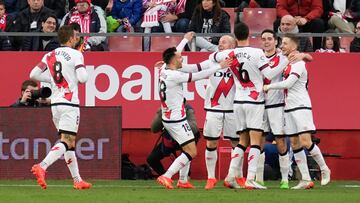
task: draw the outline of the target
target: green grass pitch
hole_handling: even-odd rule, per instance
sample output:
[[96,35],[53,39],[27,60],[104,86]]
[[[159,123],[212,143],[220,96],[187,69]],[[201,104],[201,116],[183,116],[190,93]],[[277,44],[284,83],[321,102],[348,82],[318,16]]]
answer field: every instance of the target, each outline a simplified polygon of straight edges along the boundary
[[[165,203],[185,203],[189,202],[202,203],[236,203],[252,203],[256,202],[267,203],[309,203],[313,202],[320,203],[360,203],[360,182],[338,181],[332,182],[327,186],[321,187],[319,182],[316,182],[314,190],[284,190],[278,189],[279,182],[275,181],[269,181],[265,183],[269,190],[250,190],[240,189],[236,190],[228,189],[222,186],[222,182],[218,182],[216,188],[208,191],[204,189],[205,181],[200,181],[192,180],[197,189],[177,189],[169,190],[165,189],[152,180],[145,181],[141,180],[131,181],[128,180],[116,181],[92,180],[93,188],[89,190],[78,191],[73,189],[71,180],[49,180],[47,189],[43,190],[36,184],[35,180],[0,180],[0,203],[30,202],[39,202],[50,203],[55,202],[64,203],[77,202],[75,203],[108,202],[125,203],[129,202],[144,203],[142,202]],[[290,186],[294,186],[297,182],[290,182]]]

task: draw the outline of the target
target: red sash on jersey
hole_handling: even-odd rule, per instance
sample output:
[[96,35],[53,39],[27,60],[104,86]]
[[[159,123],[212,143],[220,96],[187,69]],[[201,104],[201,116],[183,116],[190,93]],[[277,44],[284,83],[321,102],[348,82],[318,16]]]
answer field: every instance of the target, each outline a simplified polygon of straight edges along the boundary
[[[81,32],[84,33],[90,33],[91,12],[92,11],[91,7],[89,7],[89,10],[85,13],[80,13],[75,7],[71,14],[70,14],[71,16],[69,20],[68,24],[75,23],[79,24],[81,28]],[[85,36],[84,39],[84,43],[85,45],[87,41],[89,37],[89,36]]]
[[6,25],[6,20],[7,14],[4,14],[3,17],[0,18],[0,29],[1,31],[5,31]]

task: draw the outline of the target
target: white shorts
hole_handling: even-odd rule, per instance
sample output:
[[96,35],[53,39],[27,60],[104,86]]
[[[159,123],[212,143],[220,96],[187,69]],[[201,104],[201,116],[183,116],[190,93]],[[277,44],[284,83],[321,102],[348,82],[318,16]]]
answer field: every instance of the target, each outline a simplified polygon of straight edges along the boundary
[[235,140],[239,140],[239,136],[236,132],[236,126],[235,117],[234,113],[215,112],[207,111],[206,113],[206,117],[204,127],[204,138],[208,140],[217,140],[221,137],[220,136],[222,132],[225,139]]
[[51,107],[53,117],[53,121],[59,133],[65,133],[75,135],[77,134],[80,120],[80,112],[79,107],[64,105],[56,105]]
[[285,111],[284,115],[285,119],[285,123],[284,127],[285,133],[287,136],[291,136],[296,135],[307,132],[314,132],[316,129],[313,120],[312,111],[309,109],[299,109],[293,111],[287,112]]
[[265,109],[264,104],[241,103],[242,104],[235,103],[234,106],[234,111],[236,119],[236,131],[238,132],[242,132],[246,130],[252,130],[263,131],[264,115],[264,113]]
[[175,123],[169,122],[162,122],[165,128],[169,133],[173,139],[177,141],[177,143],[181,146],[183,146],[193,141],[195,141],[193,133],[190,126],[187,121],[188,120],[183,120],[185,121],[180,121]]
[[284,136],[285,132],[284,131],[284,107],[282,106],[278,107],[272,108],[267,108],[265,109],[265,113],[264,120],[265,118],[264,125],[264,132],[271,132],[276,136]]

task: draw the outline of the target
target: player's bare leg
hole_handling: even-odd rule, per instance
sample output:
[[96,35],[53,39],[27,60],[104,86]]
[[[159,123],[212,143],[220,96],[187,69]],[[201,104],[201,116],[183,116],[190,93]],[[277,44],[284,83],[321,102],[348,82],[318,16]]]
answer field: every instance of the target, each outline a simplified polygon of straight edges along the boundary
[[244,180],[240,177],[236,177],[240,175],[242,176],[242,165],[244,154],[246,150],[246,148],[249,144],[249,135],[247,131],[245,131],[240,133],[240,138],[239,142],[236,146],[232,151],[230,164],[228,174],[224,181],[224,186],[228,187],[229,188],[240,188],[241,184],[238,183]]
[[276,136],[275,139],[279,155],[279,160],[280,170],[282,178],[280,185],[280,188],[283,189],[287,189],[289,188],[288,181],[288,177],[290,166],[290,161],[288,152],[287,147],[286,141],[284,136]]
[[311,135],[310,133],[303,133],[299,135],[300,144],[307,149],[312,157],[320,167],[322,179],[321,180],[321,185],[327,185],[330,181],[330,170],[326,164],[322,154],[319,148],[316,144],[312,142]]
[[169,189],[173,189],[172,181],[171,177],[175,174],[197,155],[197,151],[195,143],[195,141],[193,141],[183,146],[182,147],[183,152],[179,155],[164,174],[158,177],[157,182],[162,185],[166,187],[165,188]]
[[255,182],[255,176],[258,164],[261,149],[262,137],[263,133],[262,131],[254,130],[250,130],[249,132],[251,148],[250,149],[248,157],[248,170],[247,179],[245,183],[245,187],[249,189],[265,189],[267,188]]

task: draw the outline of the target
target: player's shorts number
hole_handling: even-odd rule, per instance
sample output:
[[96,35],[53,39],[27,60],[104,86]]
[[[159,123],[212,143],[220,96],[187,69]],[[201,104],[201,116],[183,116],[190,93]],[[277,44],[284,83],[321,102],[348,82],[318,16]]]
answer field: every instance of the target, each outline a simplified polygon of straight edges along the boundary
[[185,131],[186,132],[191,131],[191,128],[188,123],[183,124],[182,126]]
[[166,89],[166,85],[164,81],[161,81],[159,87],[160,85],[159,92],[161,101],[165,101],[166,99],[166,91],[165,93]]
[[63,81],[62,68],[62,64],[60,62],[56,61],[53,66],[54,73],[53,78],[55,82],[56,84],[57,82],[57,84],[62,82]]

